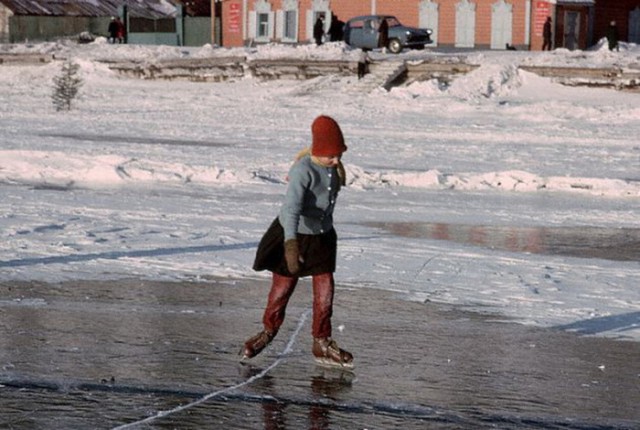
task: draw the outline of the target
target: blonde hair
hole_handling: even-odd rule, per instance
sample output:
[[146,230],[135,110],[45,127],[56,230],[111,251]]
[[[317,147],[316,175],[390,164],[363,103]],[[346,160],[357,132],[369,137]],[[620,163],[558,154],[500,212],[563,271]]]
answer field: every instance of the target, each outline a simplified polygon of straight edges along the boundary
[[[307,147],[299,151],[294,158],[294,162],[296,162],[308,155],[310,156],[313,161],[317,164],[322,164],[318,162],[318,157],[311,155],[311,147]],[[346,186],[346,171],[342,162],[340,160],[336,167],[341,186]]]

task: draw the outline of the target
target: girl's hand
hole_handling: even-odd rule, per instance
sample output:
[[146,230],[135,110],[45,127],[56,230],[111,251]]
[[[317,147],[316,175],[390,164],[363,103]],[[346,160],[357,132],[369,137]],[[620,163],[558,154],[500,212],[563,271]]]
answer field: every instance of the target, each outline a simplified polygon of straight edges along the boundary
[[285,254],[285,258],[287,265],[288,270],[291,275],[295,276],[299,273],[300,269],[300,257],[298,243],[296,239],[290,239],[284,242]]

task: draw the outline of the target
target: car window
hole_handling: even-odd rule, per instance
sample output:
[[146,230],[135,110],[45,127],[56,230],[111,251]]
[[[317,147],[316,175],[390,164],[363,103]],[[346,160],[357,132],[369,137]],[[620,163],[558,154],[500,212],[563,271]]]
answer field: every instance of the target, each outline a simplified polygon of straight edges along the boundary
[[390,27],[394,27],[403,25],[394,17],[390,17],[392,18],[387,18],[387,22],[389,26]]
[[354,21],[350,22],[349,26],[352,28],[363,28],[364,26],[364,21],[360,20],[356,20],[358,21]]

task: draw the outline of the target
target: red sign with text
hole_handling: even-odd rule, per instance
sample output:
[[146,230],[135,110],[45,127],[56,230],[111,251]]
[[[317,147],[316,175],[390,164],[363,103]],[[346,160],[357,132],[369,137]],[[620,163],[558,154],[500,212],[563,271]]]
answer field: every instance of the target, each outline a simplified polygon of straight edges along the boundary
[[543,37],[543,28],[546,20],[548,16],[551,16],[551,4],[544,1],[537,1],[536,3],[534,21],[534,32],[536,36]]
[[241,30],[241,5],[238,3],[230,3],[229,8],[228,30],[229,33],[239,33]]

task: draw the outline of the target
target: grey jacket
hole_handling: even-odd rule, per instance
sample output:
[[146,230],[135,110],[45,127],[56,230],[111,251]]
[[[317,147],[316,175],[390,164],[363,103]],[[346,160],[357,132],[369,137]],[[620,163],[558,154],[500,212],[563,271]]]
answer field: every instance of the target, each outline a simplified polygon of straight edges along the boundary
[[333,227],[333,213],[340,186],[340,182],[336,167],[324,167],[312,161],[311,157],[307,155],[294,163],[289,172],[289,183],[282,208],[279,215],[279,220],[284,229],[285,241],[296,238],[296,233],[314,235],[330,232]]

